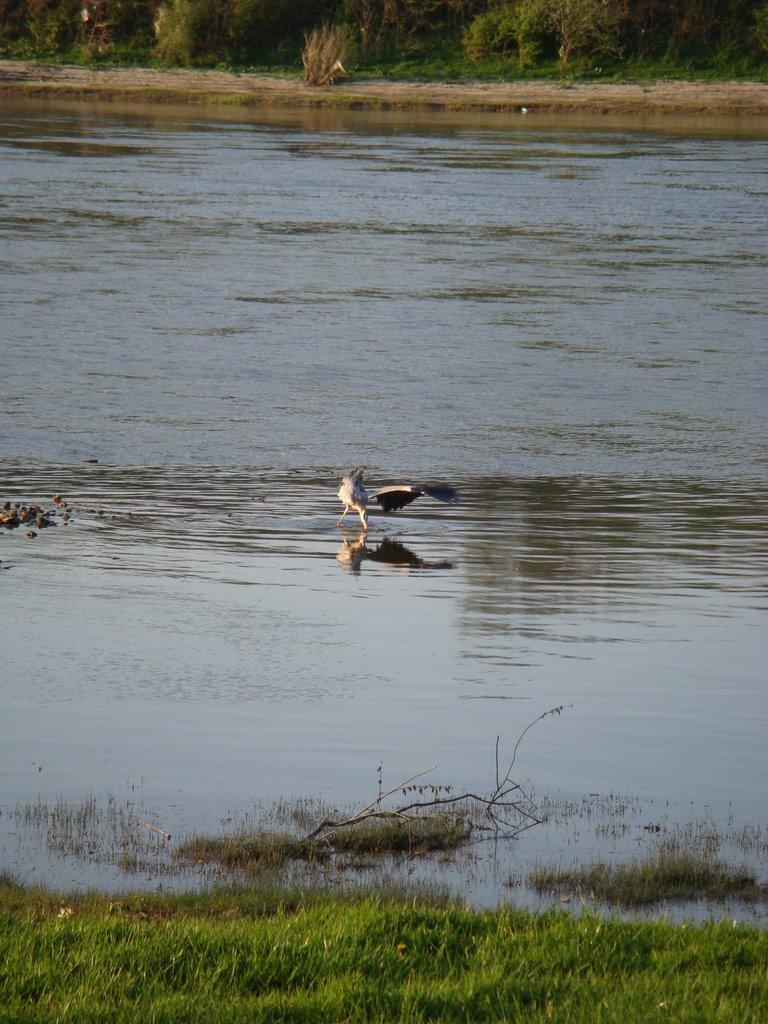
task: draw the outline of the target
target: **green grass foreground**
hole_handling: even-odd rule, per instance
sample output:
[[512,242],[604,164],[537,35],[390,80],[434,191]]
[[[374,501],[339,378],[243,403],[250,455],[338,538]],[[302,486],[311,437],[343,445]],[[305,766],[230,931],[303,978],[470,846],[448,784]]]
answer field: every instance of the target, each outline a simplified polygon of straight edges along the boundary
[[477,911],[404,899],[321,895],[282,899],[255,892],[180,896],[156,895],[67,897],[6,885],[0,886],[0,1021],[121,1022],[358,1021],[545,1021],[592,1024],[668,1021],[764,1024],[768,1010],[768,934],[742,925],[675,926],[662,922],[629,923],[553,913],[538,916],[513,910]]

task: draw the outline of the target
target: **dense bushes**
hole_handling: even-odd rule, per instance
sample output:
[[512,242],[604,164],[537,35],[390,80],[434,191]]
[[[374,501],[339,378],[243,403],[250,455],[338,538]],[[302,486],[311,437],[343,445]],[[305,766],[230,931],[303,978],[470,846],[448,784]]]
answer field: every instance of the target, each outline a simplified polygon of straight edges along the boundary
[[388,46],[402,48],[427,35],[457,38],[470,19],[488,6],[488,0],[344,0],[340,12],[345,22],[351,25],[358,36],[363,51],[380,53]]
[[755,17],[754,34],[754,40],[757,45],[764,54],[768,54],[768,4],[766,4],[758,10]]
[[213,61],[218,57],[244,60],[254,53],[281,52],[286,51],[295,58],[302,33],[318,24],[336,6],[326,0],[166,0],[156,7],[157,53],[173,63],[189,63],[199,59]]
[[514,55],[521,68],[531,63],[542,53],[567,65],[577,56],[604,55],[619,61],[664,60],[678,62],[708,54],[713,61],[722,63],[747,58],[760,59],[760,48],[768,54],[768,4],[761,0],[500,0],[474,18],[465,29],[463,37],[465,51],[470,58]]
[[475,17],[465,30],[463,38],[465,52],[472,59],[494,55],[506,56],[514,54],[520,67],[524,67],[535,62],[540,52],[548,25],[544,4],[541,0],[517,0],[517,3],[506,3],[495,6]]
[[[108,23],[110,42],[129,42],[134,46],[148,48],[154,44],[154,23],[158,7],[156,0],[0,0],[0,47],[13,43],[25,42],[34,50],[42,53],[66,50],[79,42],[86,43],[92,35],[94,25]],[[88,11],[88,21],[83,20],[83,11]]]
[[[336,0],[0,0],[0,46],[20,53],[19,43],[27,43],[32,51],[43,53],[68,50],[80,46],[85,49],[96,25],[100,48],[107,51],[116,47],[133,47],[148,56],[151,52],[170,63],[210,62],[247,59],[254,54],[275,55],[286,52],[292,61],[297,58],[304,32],[336,15],[340,5]],[[83,21],[82,10],[88,11],[89,20]]]
[[256,59],[297,63],[305,34],[323,25],[338,25],[353,38],[364,61],[372,62],[439,51],[471,73],[472,62],[482,60],[522,68],[541,63],[569,66],[596,59],[614,65],[662,62],[736,68],[759,67],[768,58],[768,0],[0,0],[0,48],[12,53],[77,53],[77,49],[106,54],[133,47],[138,59],[153,56],[171,63],[245,62]]

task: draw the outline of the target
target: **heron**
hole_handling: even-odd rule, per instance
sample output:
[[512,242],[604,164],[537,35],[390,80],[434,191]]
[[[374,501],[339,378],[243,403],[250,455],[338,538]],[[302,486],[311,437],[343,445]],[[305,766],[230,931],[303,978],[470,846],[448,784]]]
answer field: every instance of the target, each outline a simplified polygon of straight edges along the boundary
[[347,513],[354,510],[358,513],[364,531],[368,530],[368,518],[367,505],[370,498],[378,502],[384,512],[394,512],[404,507],[420,497],[428,496],[447,503],[457,503],[458,495],[455,489],[447,486],[407,485],[402,484],[385,487],[369,496],[363,484],[363,478],[367,468],[363,465],[355,467],[348,475],[343,477],[338,493],[339,500],[346,506],[336,526],[341,525]]

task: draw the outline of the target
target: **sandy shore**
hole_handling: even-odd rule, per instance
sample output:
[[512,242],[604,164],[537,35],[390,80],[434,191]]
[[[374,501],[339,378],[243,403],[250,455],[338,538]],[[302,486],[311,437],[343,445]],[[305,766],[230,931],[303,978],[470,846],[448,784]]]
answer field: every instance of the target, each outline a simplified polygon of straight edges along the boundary
[[233,106],[387,110],[448,111],[519,113],[523,107],[532,113],[556,114],[749,117],[768,119],[768,85],[745,82],[710,83],[666,81],[643,84],[621,84],[536,82],[429,84],[409,82],[363,81],[323,88],[307,88],[298,79],[216,71],[121,68],[100,69],[0,60],[0,95],[18,95],[68,99],[129,100],[160,103],[224,104]]

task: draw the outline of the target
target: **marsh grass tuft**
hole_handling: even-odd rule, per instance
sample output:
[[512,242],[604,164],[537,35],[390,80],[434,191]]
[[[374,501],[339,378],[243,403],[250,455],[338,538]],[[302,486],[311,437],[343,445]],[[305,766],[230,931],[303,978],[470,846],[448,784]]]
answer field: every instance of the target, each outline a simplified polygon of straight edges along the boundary
[[663,901],[680,901],[704,898],[720,901],[732,896],[747,901],[768,901],[768,886],[760,884],[754,875],[744,868],[736,868],[708,856],[671,851],[663,848],[655,854],[623,864],[597,863],[567,867],[541,866],[528,875],[529,884],[539,893],[562,894],[573,893],[584,897],[627,907],[647,906]]
[[453,851],[469,840],[473,828],[464,812],[443,813],[422,816],[405,822],[369,820],[350,830],[341,830],[328,837],[319,839],[262,829],[258,831],[227,836],[194,836],[182,844],[174,853],[177,858],[202,863],[216,863],[225,868],[238,869],[256,873],[280,868],[292,861],[302,861],[310,865],[327,861],[335,852],[356,856],[419,855],[435,852]]
[[333,84],[336,79],[348,77],[344,67],[352,58],[352,45],[349,32],[344,26],[323,25],[306,34],[304,47],[301,54],[304,71],[304,80],[306,84],[314,86]]

